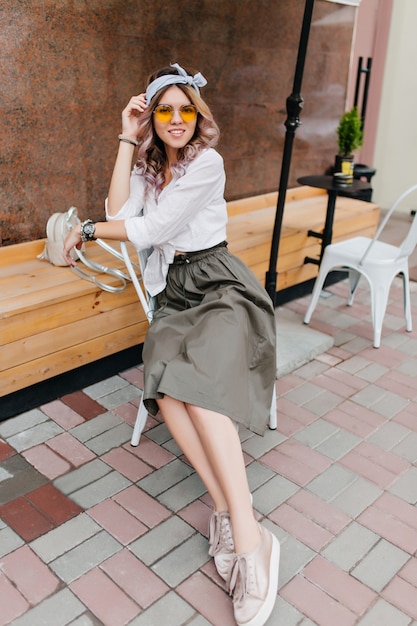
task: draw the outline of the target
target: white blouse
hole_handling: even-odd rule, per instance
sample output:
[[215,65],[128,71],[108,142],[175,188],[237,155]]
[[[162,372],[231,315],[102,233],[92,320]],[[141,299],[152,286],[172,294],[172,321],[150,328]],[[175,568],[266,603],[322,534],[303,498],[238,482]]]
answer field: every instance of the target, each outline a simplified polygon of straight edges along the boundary
[[139,252],[153,247],[147,262],[143,277],[146,288],[152,297],[165,289],[168,266],[173,260],[175,251],[189,252],[210,248],[226,239],[227,210],[224,197],[225,177],[223,160],[218,152],[211,148],[204,151],[188,165],[185,174],[172,180],[162,191],[157,200],[153,197],[144,198],[145,184],[144,177],[134,167],[130,182],[130,196],[115,217],[108,214],[106,201],[106,220],[125,220],[126,233],[128,238]]

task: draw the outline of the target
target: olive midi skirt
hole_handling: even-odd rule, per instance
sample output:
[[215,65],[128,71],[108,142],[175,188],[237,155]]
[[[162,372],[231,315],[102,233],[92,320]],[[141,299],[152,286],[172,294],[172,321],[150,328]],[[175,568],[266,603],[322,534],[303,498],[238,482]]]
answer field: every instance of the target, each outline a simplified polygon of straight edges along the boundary
[[154,318],[146,337],[143,350],[144,374],[144,402],[148,412],[155,416],[158,411],[156,399],[168,396],[227,416],[258,434],[263,435],[268,424],[276,373],[276,330],[274,310],[268,294],[247,266],[229,252],[225,242],[208,250],[180,255],[169,268],[166,289],[158,295]]

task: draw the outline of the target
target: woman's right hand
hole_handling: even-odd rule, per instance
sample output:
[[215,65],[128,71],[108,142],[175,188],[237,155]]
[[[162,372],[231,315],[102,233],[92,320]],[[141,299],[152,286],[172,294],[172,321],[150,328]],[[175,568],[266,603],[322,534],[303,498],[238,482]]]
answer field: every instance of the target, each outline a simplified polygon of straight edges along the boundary
[[132,97],[122,113],[122,135],[126,137],[137,138],[138,132],[138,117],[144,112],[147,107],[146,102],[146,93],[142,93]]

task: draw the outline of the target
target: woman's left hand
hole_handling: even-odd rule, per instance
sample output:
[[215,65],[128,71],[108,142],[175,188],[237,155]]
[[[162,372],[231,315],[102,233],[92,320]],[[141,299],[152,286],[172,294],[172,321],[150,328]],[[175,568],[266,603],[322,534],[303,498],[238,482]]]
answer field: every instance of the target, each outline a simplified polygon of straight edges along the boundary
[[72,259],[70,253],[73,248],[81,249],[82,243],[80,231],[80,225],[78,225],[74,228],[73,228],[66,238],[64,244],[64,248],[63,255],[68,264],[72,266],[76,266],[76,261]]

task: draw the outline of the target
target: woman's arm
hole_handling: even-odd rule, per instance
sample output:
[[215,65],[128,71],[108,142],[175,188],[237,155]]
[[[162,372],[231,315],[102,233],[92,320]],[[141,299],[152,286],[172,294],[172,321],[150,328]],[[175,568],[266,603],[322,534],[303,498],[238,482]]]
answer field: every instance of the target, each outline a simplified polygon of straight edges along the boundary
[[[116,220],[109,222],[96,222],[94,236],[96,238],[120,241],[127,241],[127,237],[124,220]],[[74,266],[76,265],[76,261],[71,258],[70,253],[73,247],[80,249],[82,244],[80,228],[79,224],[70,232],[65,241],[63,255],[68,264]]]
[[[130,193],[130,178],[132,166],[132,159],[135,145],[124,141],[120,141],[118,152],[109,188],[107,209],[110,216],[115,216],[129,197]],[[132,97],[127,106],[122,113],[122,137],[137,142],[138,126],[138,117],[146,109],[146,95],[143,93],[136,96]]]

